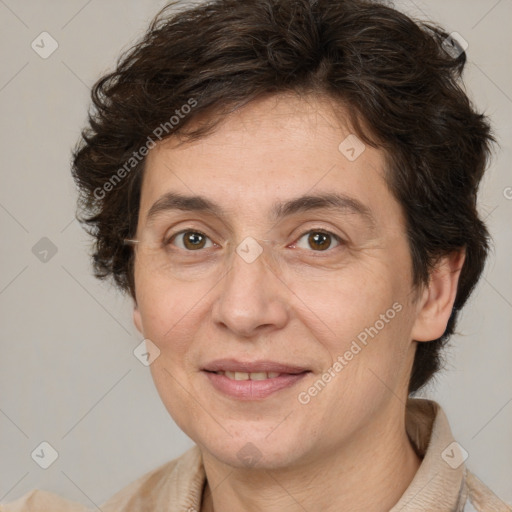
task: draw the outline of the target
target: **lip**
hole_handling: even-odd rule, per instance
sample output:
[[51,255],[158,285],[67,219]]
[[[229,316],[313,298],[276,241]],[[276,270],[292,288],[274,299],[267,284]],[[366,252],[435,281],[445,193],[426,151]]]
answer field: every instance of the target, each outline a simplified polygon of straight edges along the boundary
[[[278,391],[291,387],[312,372],[305,370],[301,373],[283,373],[277,377],[260,380],[243,380],[239,381],[228,378],[224,375],[215,373],[212,371],[203,370],[202,372],[209,380],[209,381],[216,390],[230,397],[242,400],[256,400],[263,399]],[[269,372],[275,370],[265,370]]]
[[226,358],[224,359],[219,359],[206,364],[202,370],[209,372],[224,371],[253,373],[256,372],[274,372],[286,374],[300,374],[309,370],[308,368],[267,360],[251,361],[253,362],[241,361],[234,359]]

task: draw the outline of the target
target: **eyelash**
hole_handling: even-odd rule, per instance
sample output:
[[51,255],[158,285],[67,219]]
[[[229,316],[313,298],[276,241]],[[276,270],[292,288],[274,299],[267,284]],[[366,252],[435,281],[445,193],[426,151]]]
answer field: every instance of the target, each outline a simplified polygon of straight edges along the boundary
[[[311,252],[322,253],[331,251],[337,247],[346,244],[345,240],[338,235],[322,228],[314,228],[306,231],[301,234],[292,245],[294,245],[306,235],[312,233],[322,233],[330,236],[340,245],[333,248],[330,247],[324,251],[315,251],[311,249],[310,253]],[[180,231],[171,235],[165,239],[163,245],[166,246],[171,245],[174,239],[180,235],[187,233],[191,233],[198,234],[210,240],[212,239],[207,235],[199,230],[188,228]],[[177,249],[192,253],[202,251],[200,249],[196,251],[179,248]]]

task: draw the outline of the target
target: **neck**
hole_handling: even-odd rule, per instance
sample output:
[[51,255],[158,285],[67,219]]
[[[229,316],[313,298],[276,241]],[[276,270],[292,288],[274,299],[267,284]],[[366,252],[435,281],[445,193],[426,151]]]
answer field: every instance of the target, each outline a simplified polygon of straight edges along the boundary
[[421,462],[410,442],[406,433],[404,413],[398,419],[395,410],[394,421],[384,422],[385,417],[390,418],[389,411],[366,428],[362,428],[351,440],[337,447],[329,447],[328,453],[321,454],[298,466],[274,469],[258,468],[235,468],[227,466],[203,451],[203,457],[207,481],[204,491],[201,512],[232,512],[243,510],[248,512],[273,511],[301,512],[308,510],[358,512],[362,511],[387,512],[396,504],[411,482]]

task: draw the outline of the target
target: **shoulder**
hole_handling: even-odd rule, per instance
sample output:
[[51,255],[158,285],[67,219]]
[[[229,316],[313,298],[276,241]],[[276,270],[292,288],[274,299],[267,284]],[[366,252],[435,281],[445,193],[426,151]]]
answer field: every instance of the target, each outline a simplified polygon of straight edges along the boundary
[[80,504],[72,502],[53,493],[37,489],[31,491],[15,501],[6,504],[0,505],[0,512],[86,512],[91,510]]
[[142,476],[121,490],[101,506],[102,512],[137,512],[141,510],[166,510],[170,512],[187,510],[199,504],[205,477],[201,454],[199,447],[195,445],[180,456]]
[[468,500],[466,508],[464,510],[480,512],[512,512],[512,506],[508,505],[499,498],[473,473],[467,469],[466,474],[466,482],[468,493]]
[[196,445],[177,458],[170,461],[145,474],[115,494],[109,499],[98,507],[89,508],[83,505],[68,500],[50,492],[39,490],[34,490],[26,494],[16,501],[0,505],[0,512],[91,512],[95,509],[99,509],[103,512],[132,512],[143,510],[168,510],[168,512],[187,510],[200,503],[201,494],[205,478],[200,449]]

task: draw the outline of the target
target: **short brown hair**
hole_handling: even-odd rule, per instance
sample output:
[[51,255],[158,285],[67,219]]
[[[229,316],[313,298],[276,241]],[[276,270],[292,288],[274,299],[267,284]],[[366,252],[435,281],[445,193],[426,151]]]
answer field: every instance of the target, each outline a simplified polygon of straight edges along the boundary
[[[206,136],[232,110],[264,95],[286,92],[327,95],[347,107],[350,120],[358,136],[366,143],[385,150],[388,185],[404,211],[411,254],[415,286],[428,283],[430,272],[439,257],[464,247],[467,255],[460,276],[454,307],[443,337],[431,342],[418,344],[408,391],[418,391],[440,367],[440,349],[454,331],[458,314],[481,276],[489,246],[489,233],[477,213],[476,195],[494,140],[486,116],[476,112],[462,87],[461,76],[466,60],[465,51],[446,51],[446,41],[458,47],[444,30],[434,23],[417,21],[383,3],[364,0],[215,0],[175,11],[176,1],[158,13],[143,38],[120,58],[114,71],[101,78],[94,86],[88,126],[74,152],[73,175],[80,192],[78,217],[95,239],[93,258],[95,274],[98,278],[112,277],[117,285],[135,298],[133,271],[133,251],[122,240],[133,237],[137,224],[145,152],[157,134],[167,137],[179,132],[191,140]],[[185,128],[200,115],[204,120],[197,129],[186,132]]]

